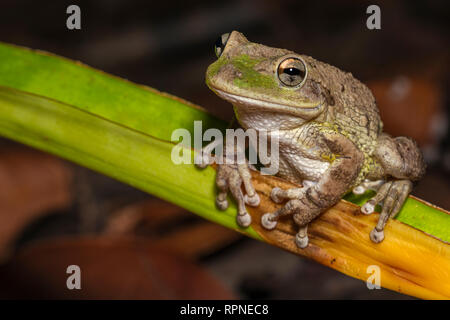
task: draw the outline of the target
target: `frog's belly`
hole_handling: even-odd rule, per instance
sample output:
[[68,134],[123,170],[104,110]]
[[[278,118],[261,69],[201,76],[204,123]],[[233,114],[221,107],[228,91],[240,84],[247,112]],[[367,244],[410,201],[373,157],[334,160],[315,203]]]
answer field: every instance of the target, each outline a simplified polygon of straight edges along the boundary
[[329,167],[329,162],[326,162],[305,157],[301,153],[293,152],[285,152],[282,154],[280,154],[279,169],[279,173],[277,175],[289,181],[294,182],[300,182],[304,180],[317,181],[319,180]]

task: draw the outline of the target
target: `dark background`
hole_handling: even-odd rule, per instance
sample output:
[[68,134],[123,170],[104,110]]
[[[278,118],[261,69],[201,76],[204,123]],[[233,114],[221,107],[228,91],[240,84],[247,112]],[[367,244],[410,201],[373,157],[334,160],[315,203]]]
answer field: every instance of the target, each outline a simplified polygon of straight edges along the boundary
[[[204,82],[205,69],[215,60],[213,45],[219,34],[236,30],[244,33],[249,40],[306,54],[351,72],[372,89],[378,102],[386,131],[395,135],[408,135],[417,140],[429,166],[426,176],[412,193],[446,209],[450,209],[450,138],[448,133],[449,107],[449,12],[447,1],[255,1],[141,1],[121,0],[59,1],[3,0],[0,5],[0,41],[47,51],[80,61],[109,73],[176,95],[202,106],[223,119],[232,118],[232,107],[209,91]],[[364,283],[314,263],[208,223],[181,209],[90,171],[7,140],[0,140],[0,254],[3,262],[0,268],[0,297],[75,298],[277,298],[300,299],[304,298],[403,299],[408,297],[386,290],[368,290]],[[79,293],[65,289],[65,269],[68,264],[79,264],[83,272],[83,288]],[[81,30],[68,30],[66,9],[72,3],[81,7]],[[381,30],[368,30],[366,9],[372,3],[381,7]]]

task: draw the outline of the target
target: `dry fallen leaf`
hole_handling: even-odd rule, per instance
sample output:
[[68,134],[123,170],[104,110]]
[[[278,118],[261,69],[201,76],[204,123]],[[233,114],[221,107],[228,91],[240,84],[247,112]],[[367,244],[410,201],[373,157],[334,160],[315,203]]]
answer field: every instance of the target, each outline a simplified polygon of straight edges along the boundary
[[33,220],[49,211],[68,207],[71,202],[70,184],[71,180],[71,169],[60,159],[45,153],[22,147],[2,149],[0,156],[0,260],[5,259],[13,241],[19,232]]
[[[164,250],[153,245],[151,240],[132,236],[124,237],[105,237],[61,238],[37,242],[22,249],[6,264],[0,267],[0,298],[7,299],[133,299],[234,299],[233,294],[202,268],[176,255],[171,254]],[[67,266],[76,265],[80,267],[81,273],[81,290],[69,290],[66,285],[67,278],[72,274],[66,274]]]
[[234,231],[195,216],[186,210],[175,205],[159,199],[152,199],[129,205],[120,209],[111,216],[103,233],[111,235],[138,234],[152,239],[154,244],[185,257],[194,259],[214,252],[243,237]]

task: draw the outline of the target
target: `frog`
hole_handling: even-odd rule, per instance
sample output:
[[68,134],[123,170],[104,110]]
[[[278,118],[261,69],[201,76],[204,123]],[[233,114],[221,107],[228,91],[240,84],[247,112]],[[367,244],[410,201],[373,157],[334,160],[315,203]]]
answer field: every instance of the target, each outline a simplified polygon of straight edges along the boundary
[[[278,161],[278,170],[275,175],[299,186],[285,190],[275,187],[270,191],[271,200],[282,205],[277,211],[263,214],[260,223],[266,230],[273,230],[282,216],[291,216],[298,227],[294,242],[301,250],[309,245],[308,225],[316,218],[339,201],[348,193],[362,194],[369,190],[376,191],[374,195],[362,205],[360,211],[365,215],[373,214],[377,205],[382,206],[378,221],[368,236],[373,243],[381,243],[385,237],[384,231],[388,220],[396,216],[411,192],[414,184],[424,176],[426,166],[421,152],[416,142],[408,137],[393,137],[383,131],[383,123],[374,97],[370,89],[350,73],[304,54],[251,42],[239,31],[222,34],[215,44],[216,59],[206,70],[206,84],[216,95],[232,104],[237,122],[244,129],[265,130],[269,132],[268,138],[277,136],[279,147],[274,161]],[[251,181],[252,164],[246,163],[223,163],[218,165],[216,176],[217,193],[216,204],[220,210],[228,209],[228,192],[237,204],[237,224],[244,228],[252,223],[246,205],[255,207],[259,205],[260,199]],[[212,162],[204,158],[199,166],[204,167]]]

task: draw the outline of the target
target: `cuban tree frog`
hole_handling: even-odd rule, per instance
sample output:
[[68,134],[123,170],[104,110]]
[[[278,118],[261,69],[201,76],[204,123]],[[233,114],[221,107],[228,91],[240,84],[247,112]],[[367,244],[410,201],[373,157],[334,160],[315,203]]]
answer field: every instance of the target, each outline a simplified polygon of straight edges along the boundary
[[[219,37],[215,48],[218,59],[207,68],[206,83],[218,96],[232,103],[238,123],[245,129],[265,130],[277,135],[279,144],[278,165],[278,176],[291,182],[301,184],[302,188],[283,190],[275,187],[271,193],[272,200],[278,203],[286,202],[283,207],[275,212],[263,214],[261,224],[267,229],[275,228],[279,217],[290,214],[299,228],[295,241],[298,247],[304,248],[308,245],[307,226],[316,217],[335,204],[349,191],[361,194],[367,189],[374,189],[378,193],[361,207],[363,214],[371,214],[378,203],[383,205],[378,223],[370,234],[370,239],[377,244],[384,239],[384,228],[389,218],[397,214],[411,191],[413,182],[419,180],[424,175],[425,167],[422,155],[415,142],[407,137],[392,137],[383,132],[383,126],[375,100],[370,90],[349,73],[305,55],[301,55],[288,50],[270,47],[248,41],[241,33],[234,31]],[[251,219],[245,208],[246,204],[255,206],[259,205],[259,198],[252,185],[248,165],[242,164],[223,164],[218,166],[216,181],[219,191],[215,202],[220,209],[227,209],[227,192],[230,191],[238,206],[237,223],[243,227],[249,226]]]

